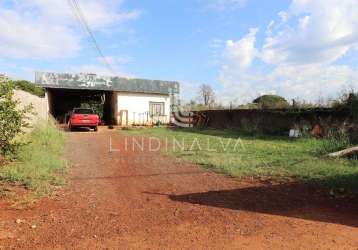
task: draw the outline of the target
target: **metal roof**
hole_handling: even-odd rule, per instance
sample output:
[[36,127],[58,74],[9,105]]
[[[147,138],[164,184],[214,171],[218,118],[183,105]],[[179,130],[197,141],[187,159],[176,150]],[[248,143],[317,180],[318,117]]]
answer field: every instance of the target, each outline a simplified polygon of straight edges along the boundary
[[96,90],[121,91],[124,92],[145,93],[166,94],[179,94],[179,83],[172,81],[149,80],[143,79],[124,78],[115,76],[99,76],[95,74],[79,73],[81,74],[61,73],[37,72],[35,74],[35,83],[40,86],[47,88],[79,89]]

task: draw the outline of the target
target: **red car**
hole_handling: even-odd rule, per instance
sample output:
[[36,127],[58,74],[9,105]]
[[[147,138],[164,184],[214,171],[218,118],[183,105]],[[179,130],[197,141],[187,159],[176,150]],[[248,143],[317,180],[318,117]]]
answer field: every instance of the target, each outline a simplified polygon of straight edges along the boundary
[[72,132],[75,128],[80,127],[84,127],[93,128],[95,132],[96,131],[98,130],[98,126],[100,122],[99,116],[90,108],[75,108],[72,113],[69,120],[69,128]]

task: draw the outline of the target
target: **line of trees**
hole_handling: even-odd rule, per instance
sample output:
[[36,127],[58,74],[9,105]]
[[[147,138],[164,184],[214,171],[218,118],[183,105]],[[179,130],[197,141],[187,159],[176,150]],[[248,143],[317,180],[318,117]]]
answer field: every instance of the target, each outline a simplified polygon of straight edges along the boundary
[[226,107],[217,101],[215,92],[211,86],[206,84],[203,84],[199,86],[197,98],[192,100],[184,105],[185,110],[202,110],[209,109],[242,108],[258,108],[262,109],[273,108],[287,108],[291,105],[282,97],[274,95],[264,95],[257,98],[251,103],[249,104],[239,106],[235,106],[231,104],[229,107]]
[[191,111],[197,110],[216,109],[285,109],[289,108],[302,109],[314,108],[333,107],[340,107],[343,105],[357,105],[355,104],[347,104],[347,102],[354,103],[356,102],[352,101],[348,101],[358,99],[358,93],[356,93],[352,90],[342,93],[340,97],[334,100],[327,101],[323,101],[321,97],[316,103],[311,103],[303,101],[297,98],[292,100],[292,102],[290,102],[283,97],[276,95],[262,95],[256,98],[250,103],[238,105],[234,105],[233,102],[226,106],[217,101],[215,92],[211,86],[206,84],[201,84],[198,89],[197,97],[181,106],[186,110]]

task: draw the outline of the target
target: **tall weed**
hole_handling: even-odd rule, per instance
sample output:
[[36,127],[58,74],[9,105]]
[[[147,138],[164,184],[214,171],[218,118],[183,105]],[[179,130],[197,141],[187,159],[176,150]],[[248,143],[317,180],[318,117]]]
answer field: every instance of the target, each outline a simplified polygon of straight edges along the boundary
[[33,189],[37,192],[42,193],[47,193],[52,185],[61,185],[64,181],[61,174],[65,171],[66,163],[62,156],[65,138],[63,133],[57,129],[53,121],[50,121],[36,126],[32,132],[19,138],[23,143],[18,152],[16,161],[4,167],[0,171],[0,179],[18,183]]

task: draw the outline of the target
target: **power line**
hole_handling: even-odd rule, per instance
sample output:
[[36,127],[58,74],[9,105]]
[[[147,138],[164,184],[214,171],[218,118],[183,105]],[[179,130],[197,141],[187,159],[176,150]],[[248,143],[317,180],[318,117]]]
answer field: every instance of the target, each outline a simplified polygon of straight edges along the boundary
[[113,68],[104,55],[89,25],[77,0],[68,0],[69,5],[80,24],[85,33],[89,36],[89,41],[93,43],[95,49],[98,53],[102,59],[104,64],[109,70],[112,74],[115,74]]
[[95,48],[99,54],[102,58],[104,63],[110,71],[111,72],[114,74],[114,71],[112,67],[105,56],[104,55],[91,29],[87,21],[86,20],[82,10],[77,0],[73,0],[74,5],[78,12],[80,20],[82,21],[83,26],[89,35],[90,39],[93,43]]

